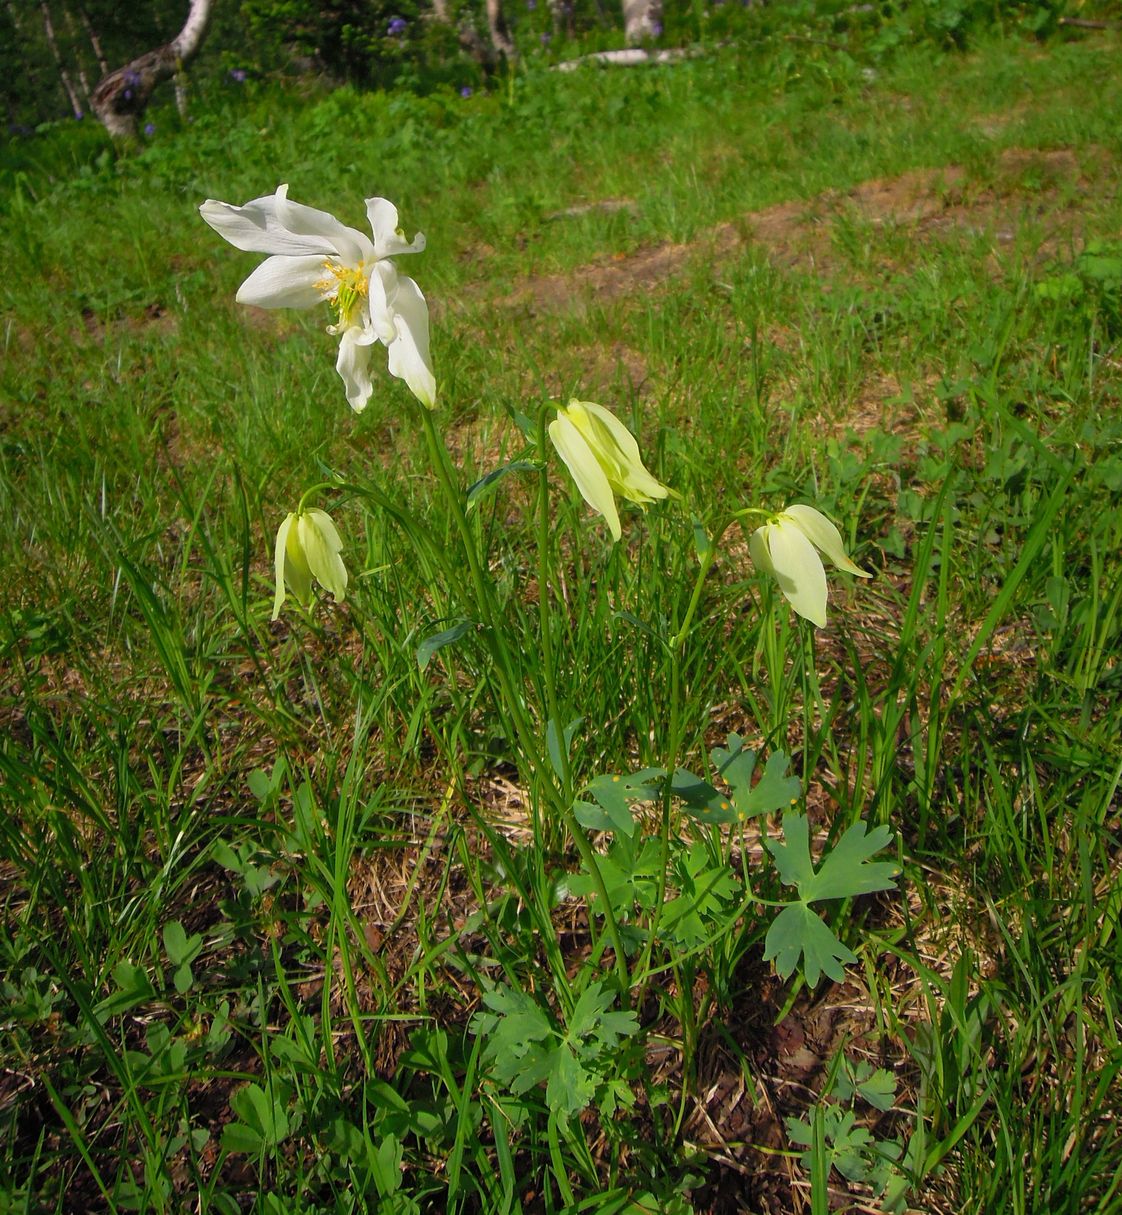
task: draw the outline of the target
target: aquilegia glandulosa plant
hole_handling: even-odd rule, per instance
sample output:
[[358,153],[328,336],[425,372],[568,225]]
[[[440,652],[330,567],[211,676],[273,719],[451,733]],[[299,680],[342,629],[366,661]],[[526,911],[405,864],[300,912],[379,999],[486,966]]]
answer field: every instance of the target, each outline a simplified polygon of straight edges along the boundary
[[[241,207],[208,200],[201,209],[205,221],[239,249],[269,254],[239,288],[238,301],[266,307],[310,307],[326,301],[335,317],[329,331],[339,338],[338,368],[351,406],[360,411],[374,394],[370,355],[379,342],[387,348],[389,374],[404,381],[422,407],[411,411],[424,437],[453,534],[438,536],[375,485],[318,484],[283,521],[276,537],[274,620],[289,593],[307,605],[316,582],[341,603],[349,583],[340,535],[328,514],[305,504],[315,491],[336,488],[370,499],[393,517],[425,566],[448,580],[439,592],[454,623],[424,640],[416,652],[423,670],[438,648],[448,656],[456,643],[477,648],[473,674],[490,698],[527,792],[540,865],[571,837],[585,869],[568,887],[587,896],[590,930],[598,940],[590,965],[616,972],[615,994],[594,983],[586,990],[603,992],[604,1010],[680,960],[655,964],[653,950],[706,941],[713,930],[681,888],[703,872],[711,905],[737,905],[728,856],[713,862],[705,851],[718,837],[692,841],[689,864],[672,869],[681,815],[714,829],[791,809],[800,782],[786,775],[791,757],[774,749],[760,775],[755,752],[733,733],[727,750],[713,752],[717,781],[736,786],[736,808],[718,786],[679,767],[691,738],[705,733],[685,722],[683,688],[713,677],[715,657],[701,644],[690,646],[720,540],[733,525],[755,515],[767,518],[750,539],[751,556],[759,570],[774,577],[796,613],[820,627],[826,623],[827,582],[820,553],[843,571],[867,577],[846,555],[838,529],[812,506],[794,504],[776,515],[753,507],[726,513],[711,526],[695,515],[690,525],[699,561],[693,592],[669,613],[637,621],[656,644],[652,652],[665,695],[648,735],[664,764],[629,777],[607,775],[581,785],[570,746],[582,720],[582,672],[557,649],[569,626],[555,615],[566,609],[549,472],[551,443],[587,504],[605,520],[614,544],[623,536],[618,499],[645,508],[681,499],[646,468],[637,439],[612,411],[595,402],[539,403],[537,423],[524,426],[534,459],[517,458],[477,484],[493,486],[507,473],[537,475],[537,625],[505,603],[492,574],[491,531],[475,527],[471,504],[437,427],[436,384],[429,352],[428,309],[414,281],[399,272],[390,257],[422,251],[424,237],[405,240],[394,204],[375,196],[366,203],[373,239],[319,210],[292,203],[284,186]],[[813,909],[777,918],[783,938],[769,937],[769,953],[785,976],[805,951],[808,975],[839,974],[839,959],[850,959]],[[543,946],[557,992],[569,984],[548,903],[542,903]],[[630,804],[642,800],[657,804],[658,834],[645,842]],[[606,881],[604,873],[635,864],[643,868],[643,882]],[[682,518],[678,511],[652,510],[653,527],[667,528]],[[607,855],[594,847],[589,831],[617,836]],[[730,933],[753,898],[748,892],[726,928]],[[884,887],[871,885],[858,874],[851,894]],[[403,635],[413,636],[419,621],[401,621]],[[780,654],[771,665],[785,679],[786,659]],[[869,854],[883,846],[879,834]]]

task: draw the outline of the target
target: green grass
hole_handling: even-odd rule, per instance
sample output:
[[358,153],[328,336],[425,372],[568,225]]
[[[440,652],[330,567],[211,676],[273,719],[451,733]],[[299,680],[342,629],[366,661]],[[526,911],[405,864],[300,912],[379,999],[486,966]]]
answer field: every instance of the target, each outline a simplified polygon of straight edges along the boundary
[[[806,1112],[841,1046],[894,1072],[897,1112],[870,1124],[906,1149],[918,1209],[1068,1213],[1122,1210],[1119,881],[1122,486],[1119,46],[1109,35],[1042,46],[992,40],[959,57],[918,48],[877,67],[814,45],[794,72],[789,55],[732,46],[665,70],[521,75],[495,93],[461,97],[337,93],[307,101],[264,90],[118,161],[80,137],[23,171],[2,209],[4,360],[0,379],[0,659],[2,1210],[510,1211],[761,1210],[786,1172],[759,1108]],[[486,644],[472,634],[419,667],[417,645],[464,614],[464,585],[441,570],[457,531],[429,472],[414,405],[388,377],[361,418],[346,410],[322,316],[245,315],[232,296],[256,259],[229,250],[197,218],[204,197],[242,202],[274,188],[360,224],[364,195],[386,194],[430,244],[409,266],[434,307],[433,348],[446,406],[438,413],[465,487],[526,446],[508,414],[572,392],[609,404],[637,433],[649,464],[708,523],[738,506],[812,500],[837,519],[872,585],[832,579],[830,626],[811,641],[751,565],[736,528],[714,566],[682,658],[677,758],[695,773],[730,730],[792,753],[814,826],[834,840],[859,819],[899,834],[902,889],[830,915],[860,957],[845,988],[781,986],[761,960],[770,907],[723,903],[720,932],[691,954],[658,941],[635,1035],[605,1046],[588,1067],[635,1110],[559,1120],[537,1086],[516,1099],[469,1023],[490,988],[529,993],[562,1028],[597,978],[577,965],[604,942],[565,885],[582,867],[556,820],[530,831],[537,794]],[[570,759],[576,783],[666,762],[672,668],[653,634],[681,623],[698,565],[691,532],[668,507],[630,515],[615,551],[555,467],[548,553],[561,722],[581,718]],[[417,562],[393,516],[353,495],[326,502],[348,539],[348,603],[271,622],[273,534],[304,488],[335,470],[403,505],[437,537],[437,556]],[[515,658],[531,704],[544,698],[531,475],[509,476],[472,516],[511,635],[532,639]],[[958,165],[964,176],[921,188],[932,207],[916,223],[845,201],[859,183]],[[788,897],[737,839],[681,825],[706,874],[751,872],[759,901]],[[598,289],[601,271],[660,241],[689,245],[661,285]],[[769,1022],[799,1035],[830,1002],[848,1010],[808,1076],[792,1075]],[[790,1210],[824,1209],[824,1139],[806,1191],[783,1189]],[[754,214],[793,199],[807,206],[778,245]],[[532,306],[516,293],[543,275],[570,275]],[[622,197],[630,208],[562,215],[566,207]],[[714,257],[708,241],[721,223],[742,234]]]

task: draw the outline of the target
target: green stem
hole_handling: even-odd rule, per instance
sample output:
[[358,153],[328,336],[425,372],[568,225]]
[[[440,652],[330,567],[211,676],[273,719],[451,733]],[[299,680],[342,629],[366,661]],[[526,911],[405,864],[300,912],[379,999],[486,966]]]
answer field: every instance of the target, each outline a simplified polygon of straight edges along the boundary
[[603,909],[606,930],[615,953],[615,966],[621,989],[621,999],[626,1006],[629,996],[630,980],[622,939],[599,864],[591,845],[573,814],[572,807],[551,777],[520,695],[519,685],[504,634],[500,626],[490,583],[485,575],[446,447],[437,434],[431,411],[419,406],[431,462],[456,523],[475,594],[476,604],[490,643],[502,696],[512,720],[518,741],[541,790],[558,814],[573,838]]
[[307,502],[312,496],[325,489],[339,490],[342,487],[340,482],[336,481],[322,481],[315,484],[303,492],[297,506],[296,514],[299,515],[305,511]]
[[684,732],[681,721],[682,699],[682,647],[692,627],[708,575],[716,556],[720,542],[734,520],[729,519],[713,536],[699,562],[699,566],[690,600],[680,626],[669,642],[671,690],[670,695],[668,744],[660,826],[660,859],[653,916],[642,958],[641,973],[648,973],[653,945],[657,937],[664,904],[669,860],[673,779]]
[[549,574],[550,532],[548,458],[546,442],[546,420],[550,412],[549,407],[543,407],[540,412],[537,437],[538,455],[540,463],[538,503],[538,604],[542,659],[548,717],[557,735],[563,800],[571,801],[571,770],[557,692],[557,685],[550,614],[551,594]]
[[446,447],[436,432],[432,411],[419,405],[430,459],[455,522],[470,575],[476,607],[489,639],[504,702],[519,742],[539,779],[544,775],[538,750],[531,742],[533,736],[520,688],[520,680],[501,629],[496,624],[498,616],[490,583],[484,572],[476,547],[475,537],[469,522]]
[[705,580],[716,556],[717,546],[727,529],[732,524],[727,524],[711,541],[708,549],[700,561],[699,568],[692,594],[681,626],[669,643],[672,653],[679,651],[690,629],[703,592]]

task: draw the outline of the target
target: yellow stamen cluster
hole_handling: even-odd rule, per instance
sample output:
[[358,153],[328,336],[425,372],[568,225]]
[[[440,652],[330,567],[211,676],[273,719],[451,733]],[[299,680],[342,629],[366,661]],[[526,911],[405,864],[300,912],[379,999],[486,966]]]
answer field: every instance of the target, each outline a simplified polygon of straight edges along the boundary
[[326,260],[324,266],[330,276],[315,282],[316,289],[321,291],[335,313],[339,328],[344,329],[354,323],[356,310],[368,294],[369,284],[361,261],[356,267],[339,265]]

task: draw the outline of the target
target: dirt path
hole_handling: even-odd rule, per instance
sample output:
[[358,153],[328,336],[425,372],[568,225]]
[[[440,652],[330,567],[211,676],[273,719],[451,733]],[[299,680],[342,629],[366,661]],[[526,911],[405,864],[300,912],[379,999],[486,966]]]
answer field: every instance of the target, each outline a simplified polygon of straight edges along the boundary
[[[1047,231],[1040,248],[1045,253],[1055,248],[1061,235],[1066,239],[1081,233],[1083,209],[1075,199],[1093,184],[1077,156],[1070,149],[1034,150],[1011,148],[997,156],[990,182],[978,185],[962,165],[916,169],[892,178],[871,179],[845,191],[828,191],[812,198],[785,201],[715,226],[694,242],[658,244],[627,255],[599,258],[568,272],[520,281],[498,301],[501,305],[528,309],[532,314],[562,311],[593,297],[602,302],[658,289],[683,272],[695,256],[726,257],[758,246],[777,265],[807,271],[832,272],[843,262],[834,237],[840,222],[911,230],[927,241],[948,232],[991,233],[995,242],[1012,242],[1025,215],[1044,221]],[[1101,170],[1105,156],[1096,152],[1093,158]],[[626,205],[612,199],[613,210]]]

